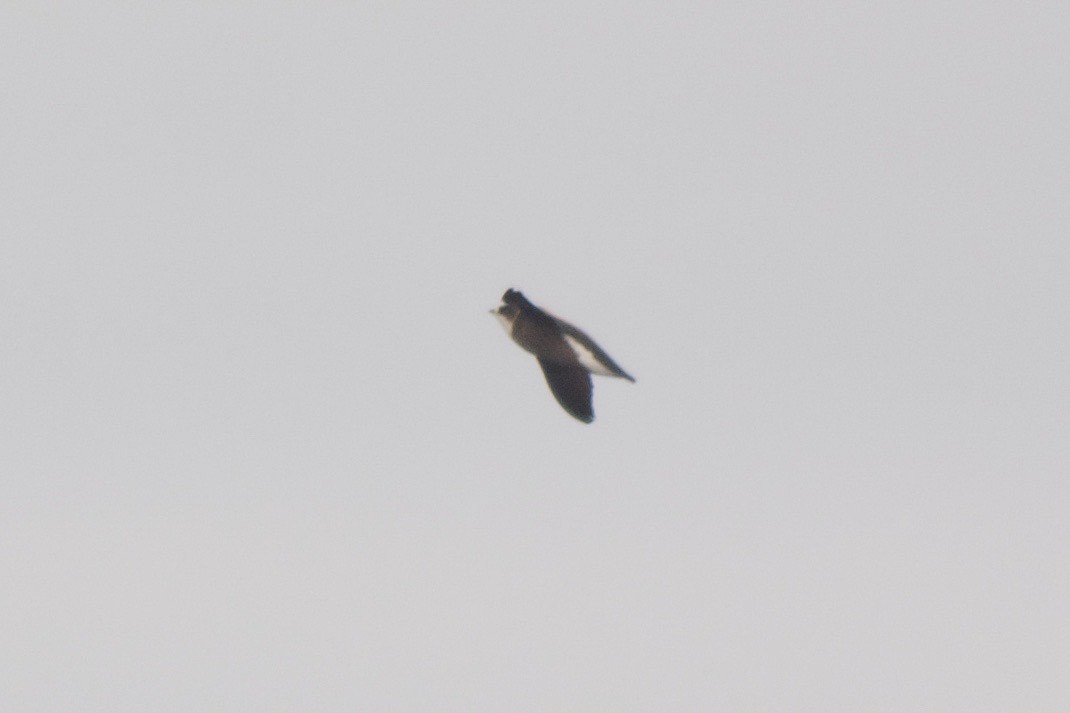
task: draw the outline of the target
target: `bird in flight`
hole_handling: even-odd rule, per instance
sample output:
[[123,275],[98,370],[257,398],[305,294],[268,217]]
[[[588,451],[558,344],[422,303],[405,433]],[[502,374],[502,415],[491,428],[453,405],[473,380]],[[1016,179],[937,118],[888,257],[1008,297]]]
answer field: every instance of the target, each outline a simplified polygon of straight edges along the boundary
[[501,323],[514,342],[536,357],[552,393],[560,405],[573,417],[585,423],[593,422],[591,373],[621,378],[635,383],[634,378],[621,369],[591,338],[572,325],[549,314],[533,304],[519,291],[508,289],[502,297],[502,304],[496,309],[490,311]]

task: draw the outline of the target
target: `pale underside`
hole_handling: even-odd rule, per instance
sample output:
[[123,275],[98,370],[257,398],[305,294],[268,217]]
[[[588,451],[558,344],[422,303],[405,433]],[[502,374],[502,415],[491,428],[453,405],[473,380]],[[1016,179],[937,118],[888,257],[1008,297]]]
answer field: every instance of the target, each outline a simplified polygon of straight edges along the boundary
[[565,340],[577,356],[579,363],[590,371],[595,374],[610,376],[616,376],[618,375],[597,360],[594,354],[576,339],[568,334],[564,335]]

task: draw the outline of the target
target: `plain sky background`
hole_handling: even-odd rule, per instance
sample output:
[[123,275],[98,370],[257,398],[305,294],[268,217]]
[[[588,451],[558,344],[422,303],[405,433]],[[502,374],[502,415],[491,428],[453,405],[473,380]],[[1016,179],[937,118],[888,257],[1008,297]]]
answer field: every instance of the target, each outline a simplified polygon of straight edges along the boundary
[[[759,2],[691,3],[7,3],[0,12],[0,706],[9,711],[1070,711],[1070,10],[1065,2]],[[596,378],[594,424],[573,421],[554,402],[533,359],[510,342],[488,312],[510,286],[589,332],[639,383]]]

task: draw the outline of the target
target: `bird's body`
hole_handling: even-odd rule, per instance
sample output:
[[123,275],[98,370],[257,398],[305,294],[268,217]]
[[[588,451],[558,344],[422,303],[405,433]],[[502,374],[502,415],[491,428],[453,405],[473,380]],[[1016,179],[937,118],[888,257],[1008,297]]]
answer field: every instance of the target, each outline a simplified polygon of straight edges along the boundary
[[586,423],[593,421],[591,373],[621,378],[636,381],[622,369],[591,339],[576,327],[545,312],[526,299],[520,292],[510,289],[502,297],[503,304],[492,311],[515,342],[538,359],[548,385],[559,404],[572,416]]

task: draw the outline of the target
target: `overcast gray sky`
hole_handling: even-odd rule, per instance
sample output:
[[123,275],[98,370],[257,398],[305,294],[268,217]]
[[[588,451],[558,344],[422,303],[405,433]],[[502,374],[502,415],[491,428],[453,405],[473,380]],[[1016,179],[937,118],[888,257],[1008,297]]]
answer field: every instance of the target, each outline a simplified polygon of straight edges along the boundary
[[[8,3],[0,12],[0,252],[0,696],[10,711],[1070,711],[1070,331],[1070,15],[1064,2],[747,3]],[[594,424],[573,421],[554,402],[533,359],[510,342],[487,312],[509,286],[589,332],[639,383],[596,378]]]

